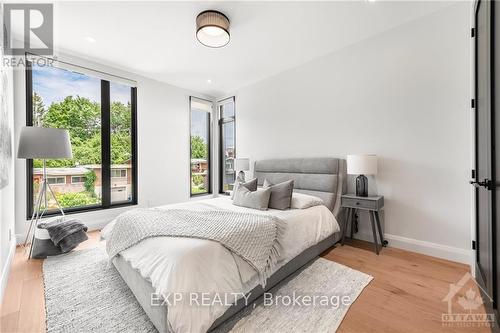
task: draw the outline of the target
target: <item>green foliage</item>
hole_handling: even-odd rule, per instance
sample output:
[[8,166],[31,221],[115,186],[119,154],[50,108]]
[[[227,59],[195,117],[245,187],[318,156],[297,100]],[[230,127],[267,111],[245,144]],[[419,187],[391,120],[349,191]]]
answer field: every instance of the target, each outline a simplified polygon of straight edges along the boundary
[[95,194],[95,188],[96,174],[94,171],[90,171],[85,174],[85,179],[84,186],[87,192],[91,194],[94,198]]
[[[59,160],[47,160],[47,167],[51,168],[64,167],[73,167],[80,165],[101,164],[101,113],[100,104],[83,97],[67,96],[63,101],[51,104],[47,111],[44,111],[43,103],[39,95],[34,92],[34,114],[41,114],[38,126],[69,129],[73,152],[73,159]],[[131,106],[129,102],[126,106],[120,102],[112,102],[111,107],[111,156],[113,164],[125,164],[131,159]],[[41,160],[34,160],[34,167],[41,168],[42,164]],[[38,104],[35,110],[35,98]]]
[[201,175],[192,175],[192,181],[195,186],[199,186],[203,184],[204,182],[204,177]]
[[39,159],[35,159],[34,158],[33,163],[34,168],[42,168],[43,166],[43,161]]
[[34,92],[32,99],[33,111],[33,125],[36,126],[42,126],[43,120],[46,110],[41,96]]
[[78,142],[83,142],[100,132],[101,113],[99,104],[83,97],[78,96],[75,98],[72,96],[67,96],[63,101],[56,103],[52,103],[43,119],[44,126],[47,127],[69,129],[72,141],[81,140]]
[[131,122],[131,106],[129,102],[126,107],[122,102],[112,102],[111,105],[111,133],[125,133],[129,135],[131,130],[130,126]]
[[90,205],[99,203],[99,199],[90,195],[89,193],[85,192],[80,192],[76,193],[57,193],[56,196],[58,201],[62,207],[74,207]]
[[200,194],[209,192],[204,188],[202,187],[197,187],[193,186],[191,188],[191,193],[194,194]]
[[113,164],[126,164],[131,158],[131,137],[129,133],[121,132],[116,132],[111,134],[111,160]]
[[73,155],[73,159],[70,166],[74,166],[77,165],[77,162],[82,165],[95,164],[101,164],[101,136],[100,132],[95,134],[91,137],[84,141],[83,141],[78,138],[72,139]]
[[207,145],[203,139],[199,136],[191,136],[191,158],[208,158],[208,152]]

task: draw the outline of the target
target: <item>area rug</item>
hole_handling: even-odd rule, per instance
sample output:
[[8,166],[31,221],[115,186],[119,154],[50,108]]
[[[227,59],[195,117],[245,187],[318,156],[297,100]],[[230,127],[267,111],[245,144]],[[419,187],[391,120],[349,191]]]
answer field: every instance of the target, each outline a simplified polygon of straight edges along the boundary
[[[128,287],[114,267],[108,264],[108,258],[103,247],[93,248],[46,259],[43,264],[46,313],[47,333],[68,332],[157,332],[154,327]],[[371,276],[325,259],[319,258],[310,265],[274,288],[252,306],[246,308],[229,321],[217,328],[217,332],[333,332],[338,328],[350,306],[372,279]]]

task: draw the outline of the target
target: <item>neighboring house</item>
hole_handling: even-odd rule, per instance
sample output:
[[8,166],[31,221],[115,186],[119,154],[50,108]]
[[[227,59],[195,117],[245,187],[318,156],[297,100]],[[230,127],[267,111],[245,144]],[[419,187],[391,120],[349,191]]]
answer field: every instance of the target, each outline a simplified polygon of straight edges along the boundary
[[[74,168],[47,168],[47,176],[48,182],[54,192],[59,193],[70,193],[86,191],[85,190],[84,184],[85,180],[85,174],[91,170],[83,167],[76,167]],[[35,184],[40,184],[43,176],[43,168],[33,168],[33,178]]]
[[[127,201],[132,199],[132,164],[116,164],[111,166],[111,202]],[[100,198],[102,190],[101,165],[86,165],[82,167],[84,167],[94,171],[96,175],[95,188],[95,192]]]
[[203,174],[207,172],[208,168],[208,163],[206,159],[202,159],[192,158],[191,161],[191,169],[193,174]]
[[234,151],[234,147],[227,147],[224,152],[225,158],[224,157],[225,162],[224,173],[224,184],[228,184],[228,188],[224,190],[231,190],[232,188],[232,184],[234,183],[235,179],[234,161],[235,157]]
[[191,161],[191,174],[192,176],[196,175],[200,175],[203,176],[203,188],[208,189],[208,163],[206,159],[192,158]]
[[[47,168],[47,174],[48,182],[55,193],[68,193],[81,192],[85,191],[85,176],[89,171],[94,171],[96,175],[96,179],[94,184],[95,188],[95,194],[101,198],[102,188],[101,165],[82,165],[82,166],[71,168]],[[128,164],[111,165],[111,201],[114,202],[131,200],[132,195],[132,166]],[[40,183],[43,175],[43,169],[39,168],[34,168],[34,184]]]

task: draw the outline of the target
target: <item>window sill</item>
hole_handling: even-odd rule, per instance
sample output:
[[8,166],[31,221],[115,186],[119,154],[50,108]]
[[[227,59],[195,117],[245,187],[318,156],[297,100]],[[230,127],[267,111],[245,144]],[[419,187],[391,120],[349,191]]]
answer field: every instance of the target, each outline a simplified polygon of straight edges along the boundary
[[206,192],[208,193],[202,193],[190,194],[190,198],[194,198],[208,196],[213,196],[213,193]]
[[[97,206],[90,206],[78,208],[63,209],[65,215],[70,215],[84,213],[89,212],[104,211],[108,211],[113,209],[125,207],[130,206],[137,206],[137,202],[132,202],[118,203],[108,207],[104,207],[96,205]],[[61,216],[60,210],[56,210],[44,213],[42,218]],[[27,221],[31,221],[31,215],[27,215]]]

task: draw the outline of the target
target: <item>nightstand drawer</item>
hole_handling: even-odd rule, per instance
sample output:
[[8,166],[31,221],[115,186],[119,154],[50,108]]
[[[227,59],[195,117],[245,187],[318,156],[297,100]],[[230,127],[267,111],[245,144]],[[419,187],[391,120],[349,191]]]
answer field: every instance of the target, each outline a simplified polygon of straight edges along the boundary
[[354,198],[350,198],[342,197],[341,201],[342,207],[346,207],[362,209],[373,210],[377,210],[378,208],[378,204],[377,200],[362,199]]

